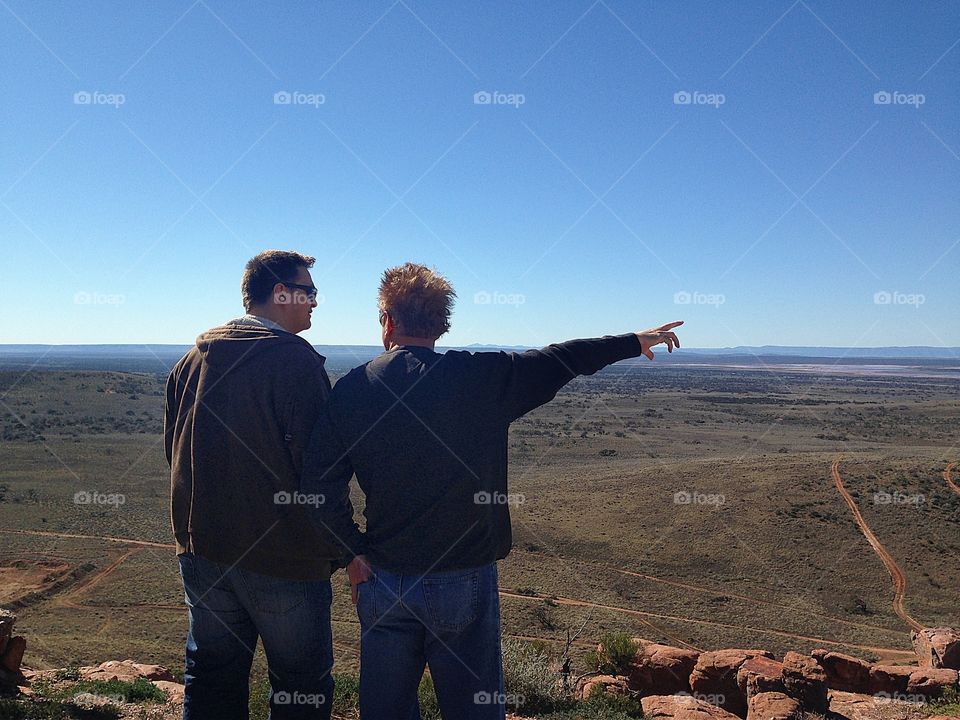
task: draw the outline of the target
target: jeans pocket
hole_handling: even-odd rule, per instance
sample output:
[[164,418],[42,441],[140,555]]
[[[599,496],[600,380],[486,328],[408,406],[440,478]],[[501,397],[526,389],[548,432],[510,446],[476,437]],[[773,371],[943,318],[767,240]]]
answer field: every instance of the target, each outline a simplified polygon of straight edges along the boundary
[[235,568],[231,571],[237,573],[241,583],[247,594],[249,601],[259,612],[273,614],[285,614],[301,606],[307,599],[307,581],[302,581],[273,577]]
[[424,577],[421,581],[427,609],[435,630],[447,632],[460,632],[477,618],[479,601],[479,581],[480,569],[474,569],[462,572],[445,573]]
[[368,627],[379,620],[379,615],[377,611],[377,590],[376,586],[378,582],[375,575],[371,575],[367,581],[358,585],[357,588],[358,598],[356,608],[357,614],[362,627]]

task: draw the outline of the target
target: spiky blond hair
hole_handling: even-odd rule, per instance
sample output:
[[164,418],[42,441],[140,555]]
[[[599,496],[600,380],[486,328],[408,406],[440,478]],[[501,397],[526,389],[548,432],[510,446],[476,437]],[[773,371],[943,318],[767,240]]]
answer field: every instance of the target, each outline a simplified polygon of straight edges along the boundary
[[450,330],[450,318],[456,294],[450,282],[439,273],[423,265],[408,262],[402,265],[384,270],[379,289],[379,307],[382,312],[388,313],[398,331],[406,336],[435,339]]

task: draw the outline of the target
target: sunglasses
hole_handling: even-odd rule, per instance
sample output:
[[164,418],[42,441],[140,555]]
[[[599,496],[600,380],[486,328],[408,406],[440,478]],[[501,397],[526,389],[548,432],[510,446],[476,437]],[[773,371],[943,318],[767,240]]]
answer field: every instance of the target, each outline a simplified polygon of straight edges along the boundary
[[285,282],[282,284],[289,288],[301,290],[305,293],[310,300],[314,300],[318,294],[318,289],[314,286]]

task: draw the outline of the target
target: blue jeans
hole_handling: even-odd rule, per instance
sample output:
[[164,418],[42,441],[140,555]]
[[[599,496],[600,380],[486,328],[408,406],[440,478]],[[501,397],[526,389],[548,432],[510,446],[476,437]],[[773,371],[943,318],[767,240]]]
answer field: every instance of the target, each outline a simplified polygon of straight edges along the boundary
[[330,611],[332,595],[330,581],[297,581],[271,577],[216,563],[190,553],[178,556],[189,614],[189,629],[186,644],[184,720],[244,720],[248,719],[249,675],[258,637],[262,640],[267,660],[271,687],[270,716],[271,720],[329,720],[335,686],[331,674],[333,663]]
[[361,625],[361,656],[360,709],[363,720],[410,720],[412,707],[417,718],[417,691],[425,666],[429,666],[442,716],[446,720],[503,719],[505,715],[500,634],[499,601],[496,563],[476,568],[432,573],[423,576],[395,574],[374,566],[370,580],[360,585],[357,610]]

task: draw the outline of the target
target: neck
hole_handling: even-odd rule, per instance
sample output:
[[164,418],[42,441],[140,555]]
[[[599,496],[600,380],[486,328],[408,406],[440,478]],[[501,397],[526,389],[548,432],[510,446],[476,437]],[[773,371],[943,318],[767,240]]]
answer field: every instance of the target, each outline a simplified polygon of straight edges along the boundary
[[421,338],[403,335],[395,335],[390,338],[388,350],[393,350],[401,346],[410,346],[425,347],[434,350],[435,348],[436,338],[432,339],[428,338]]
[[262,305],[264,306],[254,306],[247,310],[248,314],[253,315],[270,320],[278,324],[289,332],[295,332],[289,328],[284,318],[280,316],[280,313],[276,312],[274,306]]

